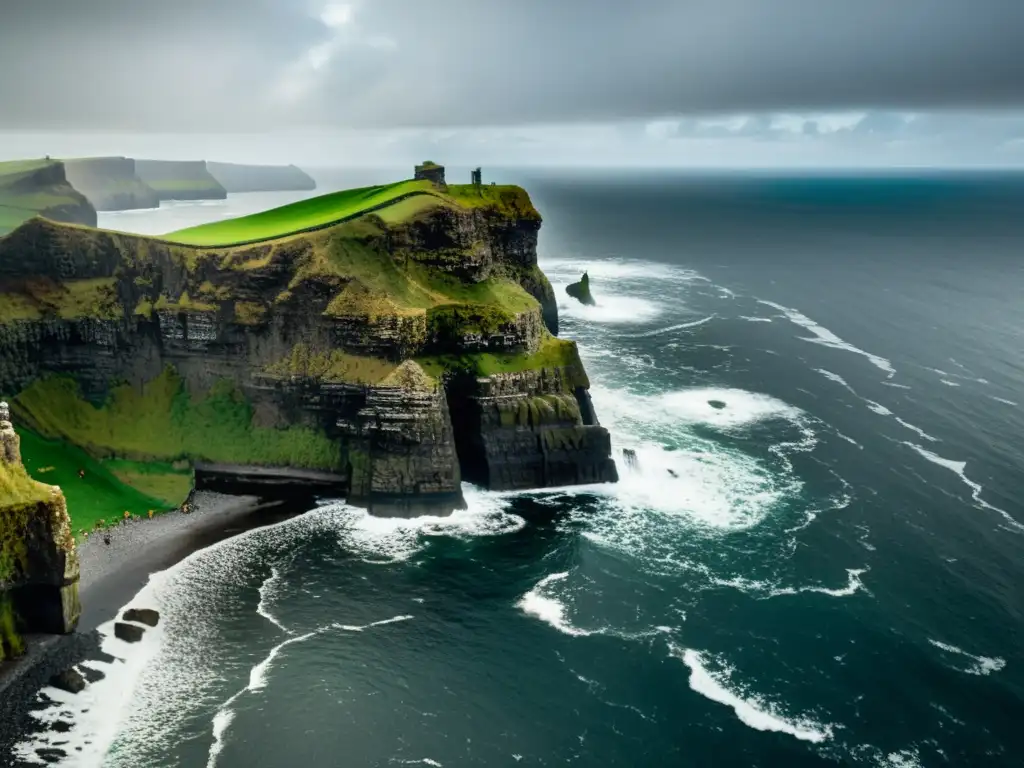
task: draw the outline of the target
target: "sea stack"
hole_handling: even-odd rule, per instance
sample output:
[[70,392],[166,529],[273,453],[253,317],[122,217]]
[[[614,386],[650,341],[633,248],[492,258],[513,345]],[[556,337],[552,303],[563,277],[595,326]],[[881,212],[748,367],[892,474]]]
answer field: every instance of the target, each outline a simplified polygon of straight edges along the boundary
[[7,402],[0,404],[0,658],[20,653],[24,647],[20,636],[24,633],[42,633],[63,634],[74,630],[81,612],[78,596],[79,563],[64,497],[59,488],[36,482],[30,478],[21,462],[19,437],[13,427]]
[[582,278],[578,282],[571,284],[566,287],[566,292],[581,303],[585,305],[592,306],[597,305],[590,291],[588,274],[584,272]]

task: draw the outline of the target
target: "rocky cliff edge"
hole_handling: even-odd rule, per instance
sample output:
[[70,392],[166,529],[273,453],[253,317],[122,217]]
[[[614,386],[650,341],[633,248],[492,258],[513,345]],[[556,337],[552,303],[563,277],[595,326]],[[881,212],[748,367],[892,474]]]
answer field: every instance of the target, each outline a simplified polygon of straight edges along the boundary
[[278,484],[291,473],[315,471],[320,486],[380,512],[445,511],[460,505],[462,479],[493,489],[522,489],[617,480],[608,433],[597,421],[575,342],[557,339],[557,305],[550,285],[537,265],[536,246],[541,219],[524,190],[514,187],[452,188],[445,194],[414,195],[382,210],[311,231],[238,247],[204,248],[34,219],[0,241],[0,391],[11,394],[19,419],[44,436],[63,438],[98,456],[167,462],[187,460],[200,468],[196,483]]

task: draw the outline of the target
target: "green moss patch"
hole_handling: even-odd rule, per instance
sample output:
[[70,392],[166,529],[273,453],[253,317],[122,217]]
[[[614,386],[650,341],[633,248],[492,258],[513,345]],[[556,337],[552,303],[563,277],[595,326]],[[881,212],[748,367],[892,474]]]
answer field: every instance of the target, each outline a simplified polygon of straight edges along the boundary
[[336,444],[318,431],[300,426],[278,429],[253,426],[253,407],[233,382],[222,378],[207,392],[189,393],[173,368],[168,367],[160,376],[139,388],[123,385],[114,388],[105,404],[98,407],[83,399],[76,382],[68,377],[50,376],[35,381],[14,400],[29,422],[48,438],[63,438],[99,457],[113,457],[144,461],[173,461],[181,459],[256,465],[277,465],[319,469],[338,469],[340,458]]
[[570,389],[579,386],[590,387],[584,371],[575,342],[561,339],[545,334],[536,353],[512,353],[502,354],[486,353],[434,356],[418,358],[418,362],[429,375],[439,379],[445,372],[464,373],[483,376],[543,369],[560,369],[567,378],[566,384]]
[[351,355],[335,350],[327,352],[321,351],[312,351],[303,343],[299,343],[292,350],[289,356],[268,366],[266,373],[270,375],[285,378],[297,377],[308,378],[319,381],[364,384],[375,384],[385,379],[396,369],[398,364],[376,358]]

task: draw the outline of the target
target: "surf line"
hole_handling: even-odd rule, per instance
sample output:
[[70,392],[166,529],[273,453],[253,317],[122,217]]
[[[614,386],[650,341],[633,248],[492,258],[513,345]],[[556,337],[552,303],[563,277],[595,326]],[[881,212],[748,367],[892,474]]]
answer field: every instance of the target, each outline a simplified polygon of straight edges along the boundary
[[295,643],[300,643],[332,629],[353,632],[361,632],[373,627],[391,624],[410,620],[415,617],[409,615],[402,615],[360,626],[344,625],[334,623],[317,629],[300,636],[291,637],[275,646],[262,661],[251,669],[248,685],[227,699],[219,708],[213,719],[212,728],[213,742],[208,753],[207,768],[215,768],[219,756],[222,752],[225,744],[224,737],[235,716],[235,712],[231,707],[241,696],[247,693],[260,691],[267,686],[267,675],[272,663],[285,647]]

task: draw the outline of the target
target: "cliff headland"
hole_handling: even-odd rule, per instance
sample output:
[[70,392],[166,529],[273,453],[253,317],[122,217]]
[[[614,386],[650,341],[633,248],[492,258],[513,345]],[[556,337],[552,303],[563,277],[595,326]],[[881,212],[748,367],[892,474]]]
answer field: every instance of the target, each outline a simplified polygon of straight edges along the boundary
[[107,211],[154,208],[159,207],[160,198],[156,191],[143,182],[137,175],[135,160],[123,157],[104,157],[63,160],[67,178],[71,185],[85,196],[97,211]]
[[598,424],[588,393],[589,383],[574,342],[557,339],[557,306],[551,286],[537,265],[536,247],[541,218],[524,189],[508,186],[444,185],[415,180],[321,196],[260,214],[199,227],[155,239],[33,219],[0,240],[0,390],[10,396],[19,420],[37,439],[72,446],[105,467],[122,467],[117,479],[143,492],[195,470],[196,486],[268,494],[290,484],[317,485],[383,514],[459,507],[463,479],[493,489],[521,489],[616,480],[608,432]]
[[228,193],[237,193],[267,191],[315,190],[317,186],[315,180],[295,165],[280,166],[244,165],[227,163],[207,162],[207,169]]
[[179,161],[145,160],[135,160],[136,174],[147,186],[154,190],[160,200],[190,200],[225,199],[228,193],[209,172],[205,161]]
[[96,210],[85,197],[68,183],[63,163],[48,159],[0,162],[0,235],[6,234],[33,216],[45,216],[51,220],[95,226],[97,222]]

